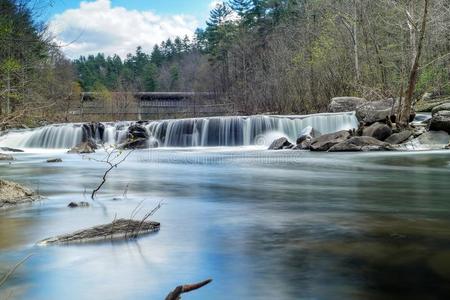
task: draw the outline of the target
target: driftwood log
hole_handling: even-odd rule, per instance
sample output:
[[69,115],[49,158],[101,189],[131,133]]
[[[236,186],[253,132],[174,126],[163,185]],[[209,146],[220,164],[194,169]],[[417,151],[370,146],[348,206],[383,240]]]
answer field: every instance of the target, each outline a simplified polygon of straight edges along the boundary
[[169,293],[165,300],[177,300],[181,299],[181,294],[193,291],[194,290],[198,289],[212,282],[212,279],[209,279],[198,283],[185,285],[177,286],[173,291]]
[[142,221],[127,219],[119,219],[112,222],[112,223],[96,226],[69,234],[57,236],[40,241],[38,245],[60,244],[79,243],[93,242],[123,239],[133,239],[139,236],[158,231],[160,228],[160,223],[157,222],[141,220]]

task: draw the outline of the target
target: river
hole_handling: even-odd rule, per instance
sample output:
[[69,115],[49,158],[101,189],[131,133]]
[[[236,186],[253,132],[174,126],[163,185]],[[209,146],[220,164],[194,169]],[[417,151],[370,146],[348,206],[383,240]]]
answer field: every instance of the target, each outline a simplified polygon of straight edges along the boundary
[[[113,171],[95,201],[91,201],[88,194],[99,182],[106,165],[75,154],[65,154],[64,150],[41,150],[15,154],[16,159],[13,163],[0,162],[0,176],[32,187],[47,198],[31,205],[0,212],[0,273],[4,272],[28,254],[34,254],[14,274],[0,293],[0,298],[12,294],[11,299],[162,299],[178,285],[213,278],[212,284],[183,297],[192,299],[450,299],[450,152],[345,153],[339,154],[296,151],[268,151],[253,147],[225,147],[221,148],[173,148],[135,151],[123,164]],[[163,206],[151,219],[161,222],[161,231],[135,241],[65,246],[36,246],[41,239],[99,224],[111,222],[114,218],[129,217],[135,207],[143,202],[138,218],[161,202]],[[89,201],[90,208],[69,209],[66,205],[72,201]],[[64,162],[57,164],[45,163],[48,157],[60,157]],[[88,157],[101,158],[103,153],[96,153]]]

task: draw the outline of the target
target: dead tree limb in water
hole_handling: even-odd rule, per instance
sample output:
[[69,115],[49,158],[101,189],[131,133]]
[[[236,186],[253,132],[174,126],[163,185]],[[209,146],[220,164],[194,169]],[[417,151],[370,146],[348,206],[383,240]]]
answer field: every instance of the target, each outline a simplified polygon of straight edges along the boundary
[[194,284],[184,285],[176,287],[173,291],[169,293],[165,300],[177,300],[181,299],[181,294],[193,291],[194,290],[198,289],[212,282],[212,279],[210,279]]
[[89,158],[95,161],[105,163],[109,166],[107,170],[103,174],[101,183],[92,191],[91,195],[91,199],[94,200],[96,194],[106,182],[107,177],[110,172],[119,165],[127,159],[129,155],[134,151],[132,150],[130,151],[121,158],[119,157],[122,155],[122,151],[118,150],[114,147],[109,149],[104,149],[107,153],[106,157],[102,160],[98,160],[91,158]]
[[[411,111],[413,99],[413,93],[414,93],[419,71],[419,64],[422,51],[425,32],[427,20],[429,0],[424,0],[424,10],[422,18],[422,23],[420,31],[420,35],[417,48],[416,50],[414,47],[413,52],[414,56],[409,78],[408,86],[403,104],[401,108],[401,111],[399,116],[398,125],[403,128],[408,127]],[[415,48],[415,43],[413,45]]]
[[0,280],[0,287],[4,284],[15,271],[26,261],[34,254],[30,254],[24,258],[19,262],[4,275]]

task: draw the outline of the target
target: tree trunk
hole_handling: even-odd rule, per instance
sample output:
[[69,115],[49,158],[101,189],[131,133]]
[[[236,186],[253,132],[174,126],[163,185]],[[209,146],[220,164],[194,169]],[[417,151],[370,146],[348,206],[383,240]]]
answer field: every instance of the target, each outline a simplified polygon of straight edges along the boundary
[[409,120],[411,112],[413,97],[417,80],[419,68],[419,63],[424,41],[426,25],[427,21],[428,8],[429,0],[424,0],[425,5],[424,6],[420,36],[418,43],[418,48],[413,50],[415,54],[409,77],[408,87],[406,93],[405,98],[402,104],[400,115],[397,123],[400,128],[406,128],[409,124]]
[[354,2],[354,13],[353,28],[354,48],[354,54],[355,74],[356,81],[359,82],[360,80],[360,70],[359,65],[358,46],[358,30],[357,26],[358,18],[357,9],[357,5],[358,1],[356,0]]

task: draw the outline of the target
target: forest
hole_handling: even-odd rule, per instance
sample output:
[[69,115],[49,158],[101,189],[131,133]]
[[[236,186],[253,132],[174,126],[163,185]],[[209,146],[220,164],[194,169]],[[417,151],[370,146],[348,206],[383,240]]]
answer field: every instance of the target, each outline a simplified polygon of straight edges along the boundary
[[71,104],[78,102],[80,91],[207,91],[235,105],[236,113],[246,114],[267,113],[308,113],[325,111],[331,98],[337,96],[359,96],[371,100],[403,96],[406,92],[410,71],[417,53],[421,22],[425,6],[427,5],[426,29],[419,63],[417,83],[414,90],[414,99],[426,92],[437,94],[450,94],[450,2],[443,0],[430,1],[418,0],[356,0],[342,1],[320,0],[231,0],[216,5],[204,27],[197,29],[193,37],[174,37],[154,46],[148,54],[140,47],[124,58],[102,54],[83,56],[72,61],[64,57],[62,48],[54,44],[45,24],[36,23],[34,15],[38,10],[19,0],[1,0],[0,39],[0,95],[3,114],[16,119],[19,112],[32,111],[26,115],[44,114],[48,118],[64,119]]

